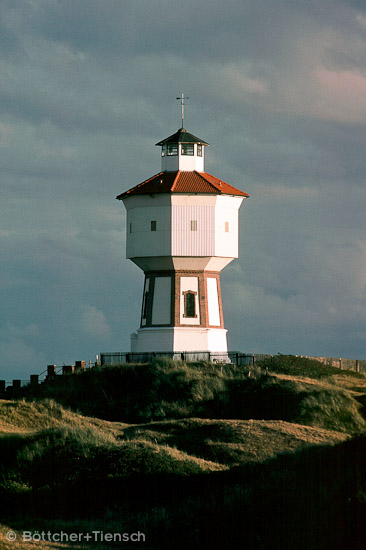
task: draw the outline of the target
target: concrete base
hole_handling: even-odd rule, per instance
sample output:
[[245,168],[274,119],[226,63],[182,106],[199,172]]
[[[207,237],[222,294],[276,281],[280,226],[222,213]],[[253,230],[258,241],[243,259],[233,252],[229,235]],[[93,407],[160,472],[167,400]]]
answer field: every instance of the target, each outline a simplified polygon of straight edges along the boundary
[[223,352],[227,353],[227,329],[192,327],[170,327],[162,328],[144,328],[140,329],[135,333],[131,334],[131,353],[172,352],[180,352],[203,351],[215,352],[219,353]]

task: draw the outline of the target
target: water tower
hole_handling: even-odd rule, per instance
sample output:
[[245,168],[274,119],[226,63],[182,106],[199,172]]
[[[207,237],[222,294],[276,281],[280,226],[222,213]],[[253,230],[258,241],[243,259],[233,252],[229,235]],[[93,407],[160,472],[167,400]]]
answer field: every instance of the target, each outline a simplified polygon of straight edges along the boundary
[[123,201],[127,211],[126,240],[126,256],[144,271],[145,277],[139,330],[131,335],[131,352],[136,353],[166,352],[180,354],[184,352],[209,352],[225,356],[227,352],[227,331],[224,326],[220,281],[220,271],[238,256],[238,212],[242,202],[248,195],[205,171],[204,156],[208,143],[188,132],[183,126],[183,107],[182,109],[182,126],[177,132],[156,144],[161,147],[161,171],[116,198]]

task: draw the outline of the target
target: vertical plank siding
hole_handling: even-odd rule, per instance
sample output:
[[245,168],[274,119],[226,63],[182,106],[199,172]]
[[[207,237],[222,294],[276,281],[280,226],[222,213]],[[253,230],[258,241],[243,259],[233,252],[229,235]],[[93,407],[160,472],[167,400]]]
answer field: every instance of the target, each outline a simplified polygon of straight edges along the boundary
[[[172,250],[171,254],[174,256],[213,256],[215,241],[214,237],[215,223],[215,210],[213,206],[172,205]],[[197,231],[191,231],[191,220],[197,220]]]

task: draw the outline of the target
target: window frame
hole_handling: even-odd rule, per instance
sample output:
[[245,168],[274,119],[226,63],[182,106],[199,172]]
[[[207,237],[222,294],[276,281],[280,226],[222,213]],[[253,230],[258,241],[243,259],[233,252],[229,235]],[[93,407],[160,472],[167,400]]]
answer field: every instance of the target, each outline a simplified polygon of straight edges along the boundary
[[198,293],[195,291],[189,290],[187,291],[183,291],[184,301],[184,310],[183,317],[185,318],[189,318],[194,319],[198,317],[196,303],[196,297]]
[[166,152],[167,156],[177,156],[178,154],[178,143],[169,143],[167,144],[166,145]]
[[184,156],[194,156],[194,144],[192,143],[181,143],[181,155]]

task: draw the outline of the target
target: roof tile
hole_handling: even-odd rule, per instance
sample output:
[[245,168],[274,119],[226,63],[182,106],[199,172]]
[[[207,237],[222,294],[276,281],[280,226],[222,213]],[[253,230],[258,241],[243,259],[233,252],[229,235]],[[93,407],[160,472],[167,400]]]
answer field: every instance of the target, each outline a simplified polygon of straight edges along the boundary
[[175,172],[161,172],[144,181],[138,185],[115,197],[120,200],[132,195],[146,194],[173,193],[191,193],[240,196],[245,197],[250,195],[226,183],[212,175],[205,172],[189,171],[177,171]]

